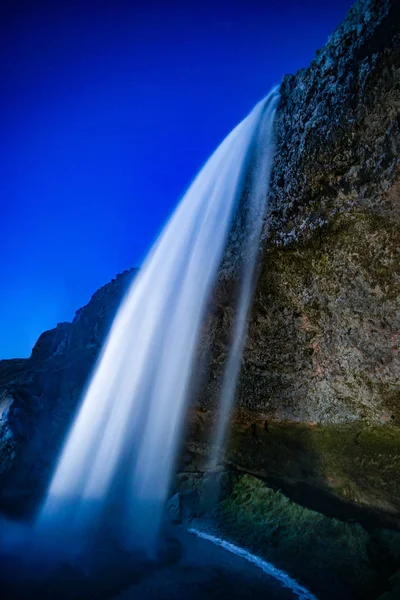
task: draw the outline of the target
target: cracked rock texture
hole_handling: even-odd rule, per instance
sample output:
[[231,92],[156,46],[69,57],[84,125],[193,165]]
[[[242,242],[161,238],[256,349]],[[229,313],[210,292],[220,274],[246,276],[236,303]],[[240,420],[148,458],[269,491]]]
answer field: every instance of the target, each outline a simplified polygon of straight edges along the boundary
[[[356,504],[391,514],[399,514],[400,416],[400,0],[359,0],[308,68],[284,78],[276,124],[277,150],[272,173],[264,245],[232,423],[228,462],[266,478],[278,478],[283,485],[295,481]],[[197,378],[197,410],[193,410],[184,469],[206,469],[208,444],[235,313],[232,301],[234,282],[221,279],[208,317],[200,351],[201,357],[211,357],[211,366]]]
[[[283,79],[277,122],[277,148],[269,197],[270,211],[267,223],[267,244],[262,258],[261,273],[255,296],[238,395],[238,405],[280,419],[334,423],[363,419],[376,423],[400,423],[400,1],[387,1],[359,0],[309,67]],[[202,394],[204,403],[214,403],[218,386],[217,374],[225,358],[234,311],[222,291],[209,318],[208,328],[214,335],[213,365],[207,395]],[[223,282],[221,287],[229,289],[229,282]],[[208,338],[204,348],[209,351]]]

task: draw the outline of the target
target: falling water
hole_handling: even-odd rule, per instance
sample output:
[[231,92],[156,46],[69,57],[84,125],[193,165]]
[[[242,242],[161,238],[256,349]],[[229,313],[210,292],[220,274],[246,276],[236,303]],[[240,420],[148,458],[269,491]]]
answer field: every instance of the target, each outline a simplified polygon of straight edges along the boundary
[[229,418],[235,394],[245,339],[247,331],[248,315],[251,304],[256,277],[257,258],[260,247],[260,242],[267,206],[267,194],[274,152],[273,135],[273,117],[276,105],[276,100],[267,105],[264,117],[259,123],[257,132],[254,137],[254,144],[251,161],[248,169],[244,197],[247,201],[244,213],[243,256],[236,309],[236,316],[231,338],[220,394],[220,410],[212,442],[212,450],[210,460],[210,470],[214,469],[218,463],[229,423]]
[[[89,386],[60,458],[37,523],[38,528],[56,531],[63,527],[71,536],[86,538],[109,522],[113,513],[113,528],[131,545],[152,543],[159,529],[180,439],[180,431],[188,394],[188,384],[194,367],[197,343],[204,313],[223,255],[236,210],[243,195],[247,198],[249,274],[244,277],[239,306],[240,319],[246,320],[253,277],[254,256],[257,252],[263,211],[261,199],[265,200],[270,166],[272,127],[278,95],[274,89],[226,138],[200,171],[166,226],[124,298],[105,343]],[[243,342],[245,327],[238,324],[234,350],[227,367],[227,381],[237,371],[236,364]],[[268,160],[259,160],[261,148]],[[224,394],[231,397],[234,391]]]

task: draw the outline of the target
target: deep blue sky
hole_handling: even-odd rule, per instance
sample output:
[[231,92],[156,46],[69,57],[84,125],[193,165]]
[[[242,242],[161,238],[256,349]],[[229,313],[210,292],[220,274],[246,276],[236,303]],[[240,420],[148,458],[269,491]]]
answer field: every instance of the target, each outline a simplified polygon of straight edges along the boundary
[[224,136],[282,76],[307,65],[345,15],[351,0],[233,0],[139,1],[47,1],[2,0],[0,11],[1,82],[0,177],[0,358],[28,356],[39,333],[73,317],[75,310],[87,302],[94,291],[124,269],[140,265],[149,247],[195,173]]

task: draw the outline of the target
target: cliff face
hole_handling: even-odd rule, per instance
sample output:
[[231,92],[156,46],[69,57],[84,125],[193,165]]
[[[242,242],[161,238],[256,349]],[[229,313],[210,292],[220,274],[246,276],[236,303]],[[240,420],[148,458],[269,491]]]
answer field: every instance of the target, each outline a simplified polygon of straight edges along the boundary
[[[278,149],[271,193],[271,246],[267,249],[261,278],[252,326],[254,333],[267,318],[268,325],[262,330],[263,348],[268,348],[265,364],[273,373],[267,406],[289,418],[325,422],[360,419],[400,424],[399,355],[400,325],[400,43],[400,2],[356,2],[346,19],[308,69],[284,80],[278,128]],[[273,307],[266,317],[264,307]]]
[[[240,468],[283,481],[299,481],[347,499],[394,513],[399,511],[400,484],[396,481],[400,452],[400,170],[400,0],[359,0],[308,68],[283,79],[277,122],[277,151],[273,169],[265,234],[266,239],[237,396],[237,409],[232,422],[232,441],[227,460]],[[65,323],[40,337],[28,361],[0,361],[0,470],[27,473],[32,482],[50,462],[51,450],[58,447],[122,294],[133,274],[128,271],[97,292],[87,306],[79,311],[72,324]],[[184,465],[202,469],[210,425],[214,418],[220,380],[234,315],[231,303],[233,281],[223,280],[219,285],[205,326],[200,355],[211,358],[211,368],[202,374],[197,410],[193,410]]]
[[34,505],[36,493],[40,493],[41,487],[45,483],[47,471],[51,468],[71,419],[74,414],[85,385],[123,294],[136,272],[132,269],[121,274],[94,294],[89,303],[78,311],[72,323],[60,323],[56,328],[41,335],[34,347],[30,359],[0,361],[0,475],[2,479],[2,493],[0,501],[6,509],[19,511],[18,497],[21,496],[21,507],[25,507],[26,499]]
[[[400,2],[363,0],[356,3],[343,24],[337,29],[309,67],[283,79],[277,123],[277,148],[270,193],[270,213],[267,222],[267,242],[251,320],[238,399],[239,405],[277,418],[330,423],[360,419],[400,424],[399,355],[400,327]],[[216,317],[210,328],[219,330],[216,366],[225,359],[222,344],[233,317],[215,310]]]
[[[351,501],[395,514],[400,511],[398,470],[400,466],[400,18],[400,1],[359,0],[308,68],[283,79],[277,122],[277,151],[272,174],[265,244],[246,345],[227,460],[243,469],[284,482],[296,481]],[[231,282],[222,281],[206,326],[202,354],[212,356],[212,368],[205,374],[198,398],[200,410],[193,412],[185,466],[203,468],[211,424],[215,417],[216,400],[235,313],[227,299]]]

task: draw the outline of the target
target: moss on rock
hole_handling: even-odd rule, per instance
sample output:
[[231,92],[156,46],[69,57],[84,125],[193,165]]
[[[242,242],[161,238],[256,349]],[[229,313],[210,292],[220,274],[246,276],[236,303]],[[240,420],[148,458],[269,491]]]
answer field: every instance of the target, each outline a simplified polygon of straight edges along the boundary
[[[332,514],[344,512],[374,514],[382,523],[400,527],[400,428],[389,425],[370,425],[361,421],[349,423],[330,424],[281,422],[268,419],[265,414],[238,409],[231,423],[229,444],[222,461],[242,471],[254,474],[284,489],[287,494],[306,506],[327,510],[326,506],[332,506]],[[210,411],[197,411],[191,418],[192,425],[187,434],[186,448],[181,465],[182,470],[203,471],[208,469],[210,451],[209,442],[216,414]]]
[[216,513],[218,526],[223,533],[241,544],[271,560],[276,564],[303,578],[307,584],[317,590],[322,588],[330,591],[338,597],[348,596],[348,592],[372,588],[375,582],[375,575],[369,564],[368,555],[368,534],[360,525],[345,523],[322,515],[293,503],[282,494],[267,487],[261,481],[249,476],[243,476],[237,480],[230,495],[220,503]]
[[[394,575],[400,567],[400,532],[377,529],[367,530],[355,521],[346,522],[304,507],[292,501],[279,491],[272,489],[259,479],[250,475],[220,473],[215,475],[181,474],[178,487],[183,499],[183,519],[192,522],[194,518],[196,527],[204,528],[247,549],[284,569],[301,581],[321,599],[375,599],[397,582]],[[223,482],[220,501],[215,504],[215,476]]]
[[281,424],[268,422],[268,428],[258,426],[254,437],[254,428],[234,428],[230,456],[232,461],[264,476],[268,475],[308,482],[326,489],[345,500],[393,514],[400,513],[400,480],[398,476],[400,465],[400,428],[385,426],[367,426],[361,423],[329,425],[285,423]]

